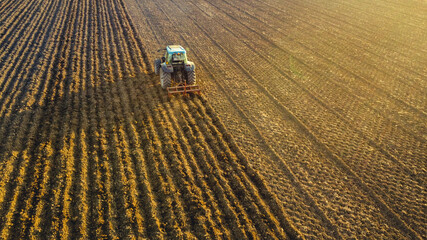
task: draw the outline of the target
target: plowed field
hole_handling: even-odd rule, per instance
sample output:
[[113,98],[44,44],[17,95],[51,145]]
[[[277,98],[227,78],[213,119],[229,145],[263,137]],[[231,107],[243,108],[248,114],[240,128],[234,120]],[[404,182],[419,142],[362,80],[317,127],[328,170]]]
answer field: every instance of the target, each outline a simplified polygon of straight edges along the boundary
[[[111,239],[270,239],[304,238],[313,239],[421,239],[427,236],[427,12],[427,2],[414,0],[300,0],[164,0],[6,0],[0,2],[0,239],[106,238]],[[182,44],[188,51],[189,58],[196,63],[199,84],[203,87],[204,96],[168,100],[152,70],[155,50],[169,44]]]
[[216,114],[204,98],[178,99],[168,102],[156,79],[150,75],[151,69],[141,38],[137,36],[122,0],[55,1],[24,1],[4,1],[0,2],[1,92],[0,107],[0,239],[44,239],[69,238],[148,239],[263,238],[282,239],[299,235],[286,218],[282,205],[268,190],[260,176],[252,169]]
[[141,36],[146,39],[147,49],[154,50],[168,43],[179,43],[187,47],[198,68],[198,76],[208,101],[221,118],[252,166],[266,179],[270,188],[278,197],[294,225],[307,238],[350,238],[387,239],[422,238],[427,236],[426,199],[427,143],[427,4],[423,1],[379,0],[371,1],[341,0],[304,0],[300,1],[282,0],[191,0],[181,1],[125,0],[132,18]]

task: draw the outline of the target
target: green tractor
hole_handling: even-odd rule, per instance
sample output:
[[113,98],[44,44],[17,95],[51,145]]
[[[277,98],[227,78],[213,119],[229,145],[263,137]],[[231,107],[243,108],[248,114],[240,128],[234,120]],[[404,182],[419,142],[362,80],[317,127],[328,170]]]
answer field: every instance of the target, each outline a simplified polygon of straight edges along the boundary
[[169,96],[175,94],[200,93],[200,89],[196,84],[195,86],[196,80],[195,64],[192,62],[187,60],[186,50],[182,46],[178,45],[168,45],[165,49],[161,49],[157,51],[165,51],[164,56],[154,61],[155,74],[160,76],[160,82],[163,89],[167,90]]

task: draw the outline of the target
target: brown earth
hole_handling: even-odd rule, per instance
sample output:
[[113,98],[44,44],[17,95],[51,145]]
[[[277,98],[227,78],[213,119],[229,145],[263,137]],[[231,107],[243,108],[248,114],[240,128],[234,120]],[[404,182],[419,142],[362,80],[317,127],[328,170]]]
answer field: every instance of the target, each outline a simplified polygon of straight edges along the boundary
[[400,238],[420,238],[426,235],[426,218],[427,104],[427,18],[425,1],[378,0],[374,1],[310,0],[301,1],[217,0],[160,1],[138,0],[126,0],[129,11],[140,34],[146,41],[146,48],[152,51],[166,44],[178,43],[187,47],[198,68],[199,83],[204,87],[206,98],[221,118],[252,166],[266,179],[270,188],[279,198],[295,226],[308,238]]
[[230,134],[204,97],[168,101],[151,72],[151,65],[142,43],[144,39],[137,35],[123,2],[117,0],[55,1],[23,1],[1,1],[0,8],[1,27],[0,32],[1,63],[0,68],[0,159],[0,239],[7,239],[105,238],[112,239],[178,239],[230,238],[234,239],[261,238],[281,239],[299,237],[299,232],[293,227],[278,200],[267,188],[260,176],[250,167],[246,158],[234,142]]
[[[422,239],[427,235],[426,175],[427,167],[427,5],[424,1],[382,0],[371,1],[341,0],[266,0],[188,0],[184,1],[170,0],[48,0],[7,0],[0,4],[0,239],[59,238],[240,239],[281,239],[303,237],[309,239],[366,238],[373,239]],[[196,65],[199,83],[205,93],[200,97],[167,99],[151,69],[156,49],[172,43],[183,45]]]

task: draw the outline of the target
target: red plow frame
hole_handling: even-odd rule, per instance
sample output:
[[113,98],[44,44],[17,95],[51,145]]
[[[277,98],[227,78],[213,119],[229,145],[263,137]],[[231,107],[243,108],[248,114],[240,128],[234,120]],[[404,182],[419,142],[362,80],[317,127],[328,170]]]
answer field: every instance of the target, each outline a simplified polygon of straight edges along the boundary
[[173,96],[171,95],[181,94],[184,96],[185,96],[189,93],[191,93],[200,94],[201,90],[198,85],[188,85],[184,84],[186,85],[181,85],[170,87],[167,88],[168,96],[169,97]]

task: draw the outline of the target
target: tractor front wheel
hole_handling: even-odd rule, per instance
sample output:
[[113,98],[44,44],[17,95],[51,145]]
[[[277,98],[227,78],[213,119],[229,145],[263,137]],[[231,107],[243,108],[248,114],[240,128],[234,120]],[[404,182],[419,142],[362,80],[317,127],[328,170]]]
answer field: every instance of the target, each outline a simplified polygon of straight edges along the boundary
[[160,78],[161,86],[163,89],[167,89],[171,84],[171,75],[170,73],[164,72],[162,68],[160,68]]
[[186,84],[189,85],[194,85],[196,82],[196,73],[194,69],[193,71],[187,72],[187,79]]

